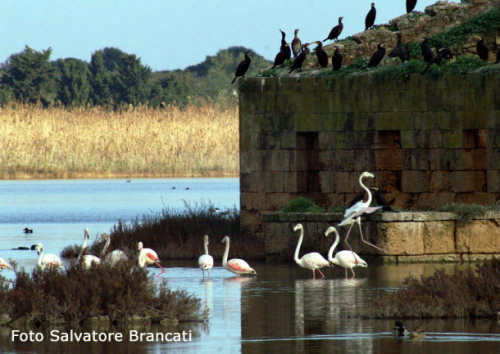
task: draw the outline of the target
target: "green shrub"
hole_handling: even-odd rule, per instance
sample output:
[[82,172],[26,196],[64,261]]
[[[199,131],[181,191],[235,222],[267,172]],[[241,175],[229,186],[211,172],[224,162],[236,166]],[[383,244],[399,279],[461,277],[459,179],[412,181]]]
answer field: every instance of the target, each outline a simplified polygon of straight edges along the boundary
[[295,212],[325,212],[325,209],[319,206],[312,200],[308,198],[300,196],[290,201],[287,206],[286,206],[281,210],[286,213]]

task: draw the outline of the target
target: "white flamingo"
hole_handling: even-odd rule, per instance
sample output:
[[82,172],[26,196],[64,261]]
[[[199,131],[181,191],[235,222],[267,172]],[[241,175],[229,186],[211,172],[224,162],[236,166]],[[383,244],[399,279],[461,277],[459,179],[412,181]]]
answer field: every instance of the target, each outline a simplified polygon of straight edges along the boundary
[[221,242],[226,244],[225,249],[223,256],[222,265],[225,269],[236,274],[241,275],[255,275],[258,273],[244,260],[239,258],[235,258],[228,260],[229,251],[230,245],[230,240],[229,236],[225,236],[221,241]]
[[333,253],[339,242],[340,238],[339,234],[336,228],[330,225],[325,232],[325,236],[328,237],[332,232],[335,233],[335,241],[331,246],[327,255],[328,261],[336,265],[343,267],[345,271],[345,277],[347,280],[347,269],[351,269],[353,280],[355,277],[354,267],[368,267],[367,263],[357,254],[351,250],[346,250],[340,251],[336,253],[335,257],[333,257]]
[[315,279],[315,271],[317,270],[321,275],[323,279],[326,276],[321,272],[320,268],[328,267],[330,264],[320,253],[316,252],[311,252],[304,255],[299,259],[299,253],[302,242],[303,241],[304,231],[303,225],[299,223],[294,227],[293,231],[300,231],[299,239],[295,250],[294,257],[294,261],[300,266],[304,268],[312,270],[313,279]]
[[90,236],[89,234],[89,230],[85,228],[84,233],[84,239],[83,244],[82,244],[80,253],[77,259],[77,263],[83,265],[81,266],[85,269],[90,269],[93,265],[97,265],[101,263],[101,259],[98,257],[94,255],[87,255],[86,256],[85,251],[87,247],[87,242]]
[[49,268],[55,268],[55,269],[63,267],[61,259],[56,255],[52,254],[44,254],[44,248],[42,243],[40,243],[35,246],[35,250],[36,250],[39,256],[38,260],[37,265],[43,270],[48,267]]
[[159,276],[165,272],[165,269],[161,266],[160,261],[157,252],[150,248],[144,248],[142,242],[138,242],[138,243],[137,247],[139,252],[138,259],[138,266],[142,268],[146,268],[149,265],[156,264],[161,270],[161,272],[157,275]]
[[204,235],[204,254],[199,257],[198,260],[199,267],[201,268],[203,275],[203,280],[205,277],[205,271],[207,271],[208,275],[208,279],[210,276],[210,270],[213,266],[214,262],[213,258],[208,252],[209,237],[208,235]]
[[2,258],[0,256],[0,270],[2,270],[6,268],[7,269],[13,269],[11,265],[6,261]]
[[361,217],[367,214],[371,214],[382,208],[382,206],[370,207],[372,200],[372,194],[369,188],[366,187],[363,183],[363,178],[373,178],[375,177],[372,173],[364,171],[360,176],[358,180],[360,185],[368,194],[368,199],[365,201],[361,200],[357,202],[345,210],[344,219],[337,225],[340,226],[350,225],[345,237],[344,241],[350,250],[351,248],[348,239],[350,232],[354,224],[358,224],[361,240],[362,242],[371,246],[381,251],[384,250],[364,239],[362,231],[361,222]]
[[117,249],[113,250],[113,251],[106,254],[108,248],[109,248],[111,240],[109,234],[103,234],[102,237],[106,239],[105,245],[104,246],[101,252],[101,259],[103,259],[104,263],[108,264],[114,267],[119,264],[119,263],[128,261],[128,258],[125,252],[121,250]]

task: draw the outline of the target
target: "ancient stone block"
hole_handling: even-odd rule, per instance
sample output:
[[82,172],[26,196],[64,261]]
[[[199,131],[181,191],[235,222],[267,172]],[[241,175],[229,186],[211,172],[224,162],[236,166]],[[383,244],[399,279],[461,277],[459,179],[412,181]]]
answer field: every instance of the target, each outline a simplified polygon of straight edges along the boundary
[[403,151],[399,149],[380,149],[374,151],[375,163],[378,169],[385,170],[403,170]]
[[497,221],[485,220],[473,220],[464,225],[457,224],[456,237],[456,247],[458,252],[469,253],[500,253],[500,229]]
[[423,230],[423,223],[395,222],[388,223],[382,222],[377,224],[377,234],[379,242],[378,245],[384,249],[384,255],[411,255],[422,254],[424,253]]
[[455,253],[455,244],[454,235],[455,221],[430,221],[423,223],[423,236],[424,254]]
[[402,181],[401,179],[402,186],[401,191],[408,193],[420,193],[429,191],[429,173],[426,171],[418,171],[415,170],[411,171],[402,171]]
[[452,171],[450,174],[450,178],[452,190],[453,191],[458,193],[463,192],[483,191],[487,189],[486,188],[485,172],[479,171]]
[[443,140],[443,146],[446,148],[458,148],[463,147],[463,139],[462,130],[446,130],[442,132]]

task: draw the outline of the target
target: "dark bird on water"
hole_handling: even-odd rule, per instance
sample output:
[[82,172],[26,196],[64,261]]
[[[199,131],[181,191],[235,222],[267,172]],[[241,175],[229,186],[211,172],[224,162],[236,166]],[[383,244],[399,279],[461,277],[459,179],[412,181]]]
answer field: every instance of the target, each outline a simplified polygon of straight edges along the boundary
[[339,50],[339,49],[336,45],[335,47],[335,51],[332,57],[332,69],[335,70],[335,71],[340,69],[342,64],[343,57]]
[[343,29],[343,26],[342,21],[343,17],[339,17],[337,25],[333,27],[328,36],[328,37],[323,40],[323,41],[332,40],[336,40],[339,36],[341,33]]
[[484,44],[484,39],[481,37],[477,37],[478,40],[476,44],[476,49],[478,57],[484,61],[487,61],[488,59],[489,53],[489,49],[485,43]]
[[397,32],[397,43],[396,45],[391,51],[388,55],[390,57],[398,57],[403,62],[408,61],[410,56],[408,45],[404,44],[403,46],[401,33]]
[[295,70],[300,69],[301,69],[304,62],[309,51],[308,46],[310,44],[304,44],[306,45],[302,45],[302,48],[300,52],[295,59],[290,68],[289,73],[290,73]]
[[371,57],[367,67],[374,67],[378,65],[384,57],[386,50],[383,45],[382,43],[379,43],[376,50]]
[[434,55],[430,46],[427,38],[424,38],[423,42],[421,44],[421,50],[423,58],[427,63],[432,64],[434,60]]
[[291,49],[289,45],[286,41],[285,39],[286,33],[282,30],[280,29],[281,34],[282,36],[280,48],[280,51],[283,51],[285,59],[286,60],[290,59],[291,57]]
[[371,3],[371,8],[365,18],[365,30],[366,30],[372,27],[374,24],[376,16],[376,12],[375,3]]
[[298,37],[298,35],[299,29],[295,29],[294,32],[294,37],[291,44],[291,48],[293,53],[294,58],[296,58],[299,54],[301,50],[302,46],[301,41]]
[[241,77],[244,76],[247,71],[251,63],[250,52],[248,51],[244,53],[245,57],[238,65],[236,70],[235,75],[231,83],[234,83],[237,78],[237,77]]
[[328,56],[326,52],[324,50],[322,46],[322,42],[320,41],[316,41],[317,46],[315,49],[315,54],[316,54],[319,65],[324,68],[328,66]]
[[394,336],[399,337],[403,337],[409,335],[409,331],[406,329],[401,321],[396,321],[392,331]]
[[407,13],[410,13],[415,8],[417,0],[406,0],[406,9]]
[[33,233],[33,229],[26,227],[23,229],[23,231],[25,234],[29,234]]

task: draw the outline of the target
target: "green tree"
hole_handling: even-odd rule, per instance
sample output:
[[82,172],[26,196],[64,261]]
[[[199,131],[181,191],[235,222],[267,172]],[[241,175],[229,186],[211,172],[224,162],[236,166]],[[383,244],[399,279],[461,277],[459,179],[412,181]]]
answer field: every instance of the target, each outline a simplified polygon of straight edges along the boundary
[[89,77],[89,69],[87,63],[81,60],[72,58],[60,59],[55,62],[58,73],[58,99],[64,106],[81,106],[85,105],[89,102],[91,87]]
[[42,103],[45,107],[54,103],[57,96],[56,75],[54,67],[49,60],[52,51],[51,48],[39,52],[27,46],[24,51],[20,53],[11,55],[7,61],[4,68],[4,74],[2,78],[2,83],[8,86],[16,99],[19,101],[27,103]]
[[91,92],[90,96],[92,101],[94,105],[107,107],[112,105],[113,101],[110,88],[111,80],[111,75],[105,65],[103,53],[102,51],[96,51],[91,57],[91,61],[89,67],[90,76]]

